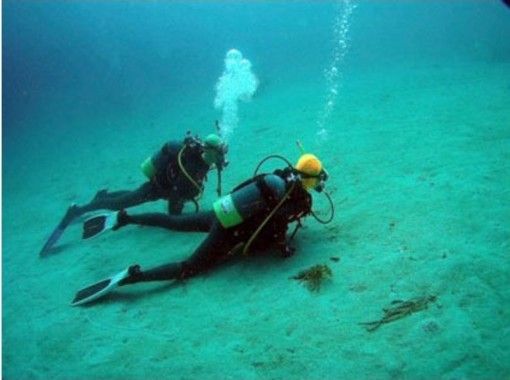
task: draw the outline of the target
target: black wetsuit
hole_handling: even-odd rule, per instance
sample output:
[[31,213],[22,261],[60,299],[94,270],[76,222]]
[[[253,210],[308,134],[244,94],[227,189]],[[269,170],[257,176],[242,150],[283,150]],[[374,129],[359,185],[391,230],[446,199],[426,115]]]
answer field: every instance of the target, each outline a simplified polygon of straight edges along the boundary
[[[205,271],[228,258],[231,253],[240,248],[246,243],[279,202],[279,199],[274,199],[271,188],[263,188],[262,175],[252,180],[245,182],[241,186],[257,181],[267,205],[264,211],[257,214],[244,221],[239,225],[227,228],[223,227],[213,211],[202,212],[179,216],[166,215],[161,213],[130,215],[122,212],[119,218],[119,225],[133,224],[155,226],[180,231],[208,232],[208,236],[188,259],[154,268],[146,271],[141,271],[139,265],[130,266],[130,276],[120,284],[123,285],[148,281],[157,281],[188,278]],[[300,181],[286,181],[286,193],[292,189],[287,198],[268,222],[261,230],[250,247],[250,252],[262,251],[272,248],[279,249],[284,257],[292,255],[293,251],[287,244],[287,230],[289,224],[309,214],[311,210],[312,199],[309,193],[302,187]],[[288,170],[274,172],[284,179],[288,178]]]
[[[164,199],[168,201],[168,214],[181,214],[185,202],[192,201],[200,193],[210,167],[202,158],[203,148],[198,144],[189,144],[174,142],[167,142],[153,158],[153,162],[156,172],[152,178],[133,191],[123,191],[109,192],[105,190],[99,191],[91,202],[83,206],[75,206],[74,217],[88,212],[100,209],[119,210],[138,205],[146,202]],[[181,161],[185,169],[201,189],[197,188],[184,174],[178,164],[178,154],[185,145],[181,157]]]

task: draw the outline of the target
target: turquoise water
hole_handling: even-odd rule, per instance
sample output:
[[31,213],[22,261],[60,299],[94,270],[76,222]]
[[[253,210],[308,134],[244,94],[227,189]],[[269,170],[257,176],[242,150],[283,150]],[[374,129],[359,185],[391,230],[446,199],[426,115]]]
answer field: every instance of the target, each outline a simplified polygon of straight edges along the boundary
[[[3,154],[2,232],[3,296],[2,368],[5,379],[47,378],[308,379],[364,378],[369,379],[489,379],[510,377],[509,253],[510,249],[510,9],[500,1],[177,2],[17,1],[3,1]],[[337,209],[332,223],[322,226],[309,217],[296,238],[297,255],[289,259],[247,257],[182,284],[145,284],[117,290],[111,297],[90,307],[74,308],[68,305],[77,290],[137,262],[146,268],[188,257],[204,236],[153,229],[128,228],[87,241],[80,240],[81,223],[70,226],[49,258],[37,257],[42,245],[71,202],[87,203],[98,189],[131,189],[145,180],[138,165],[168,140],[182,138],[188,129],[203,136],[214,131],[214,121],[222,119],[222,110],[214,107],[215,87],[223,71],[226,52],[238,48],[251,63],[259,85],[250,102],[238,102],[238,123],[229,138],[229,166],[224,174],[224,189],[230,189],[251,176],[257,163],[268,154],[279,153],[294,161],[298,158],[297,139],[322,159],[331,176],[328,185]],[[434,295],[438,298],[426,308],[369,332],[360,323],[379,319],[391,302]],[[334,276],[316,294],[289,278],[314,264],[328,264]],[[211,176],[200,204],[206,209],[215,199],[215,175]],[[328,205],[324,197],[314,194],[314,207],[324,216]],[[135,210],[165,211],[165,203],[156,201]]]

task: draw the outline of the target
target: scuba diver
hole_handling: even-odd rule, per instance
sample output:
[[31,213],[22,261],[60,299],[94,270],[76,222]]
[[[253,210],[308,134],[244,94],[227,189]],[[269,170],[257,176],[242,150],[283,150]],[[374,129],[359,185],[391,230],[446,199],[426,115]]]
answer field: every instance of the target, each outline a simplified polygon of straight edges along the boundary
[[217,134],[210,134],[202,141],[197,136],[193,137],[189,131],[182,142],[171,141],[166,143],[158,152],[144,161],[141,166],[142,171],[148,180],[136,189],[131,191],[116,191],[100,190],[89,203],[81,206],[72,204],[39,253],[41,257],[45,256],[56,243],[68,225],[81,215],[100,209],[119,210],[157,200],[168,200],[168,213],[174,215],[181,214],[185,202],[193,202],[198,212],[198,205],[197,200],[203,191],[208,171],[214,166],[217,170],[218,176],[217,193],[221,196],[221,173],[227,164],[225,157],[227,150],[227,146]]
[[[220,263],[239,253],[258,252],[277,248],[283,258],[293,256],[294,250],[289,244],[301,225],[301,218],[311,214],[321,223],[328,223],[332,220],[334,212],[333,203],[327,192],[325,192],[331,206],[331,217],[325,221],[320,219],[312,210],[312,198],[309,192],[312,188],[318,192],[323,192],[328,175],[318,158],[311,154],[302,154],[294,168],[289,161],[280,156],[270,156],[263,160],[256,169],[254,177],[237,186],[232,192],[214,202],[213,210],[178,216],[159,213],[151,213],[131,215],[124,210],[94,217],[84,223],[83,238],[89,238],[110,229],[115,230],[131,224],[161,227],[172,230],[190,232],[208,232],[207,236],[190,257],[183,261],[171,263],[143,271],[138,263],[111,277],[78,291],[72,302],[73,306],[89,303],[103,296],[119,286],[152,281],[183,280],[205,272]],[[261,165],[266,159],[276,157],[286,160],[288,166],[281,170],[277,170],[270,174],[256,174]],[[297,222],[295,229],[288,239],[287,235],[288,225],[293,222]]]

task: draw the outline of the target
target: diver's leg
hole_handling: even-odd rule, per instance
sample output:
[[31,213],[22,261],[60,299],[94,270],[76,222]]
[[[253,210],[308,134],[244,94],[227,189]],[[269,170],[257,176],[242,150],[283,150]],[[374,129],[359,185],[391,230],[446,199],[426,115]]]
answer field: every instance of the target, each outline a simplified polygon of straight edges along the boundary
[[162,281],[187,278],[206,271],[212,267],[217,263],[229,252],[235,247],[235,240],[229,231],[223,228],[219,223],[215,223],[212,227],[211,231],[207,237],[196,250],[191,257],[184,261],[163,265],[143,272],[138,265],[130,266],[130,276],[122,281],[119,285],[126,285],[141,282]]
[[112,193],[108,193],[104,190],[97,193],[93,200],[89,203],[83,206],[76,206],[76,213],[82,214],[99,209],[118,210],[138,205],[147,202],[159,199],[153,187],[152,183],[146,182],[134,191],[117,191]]
[[160,198],[158,192],[150,182],[146,182],[137,189],[133,191],[120,191],[109,193],[105,190],[102,190],[97,193],[91,202],[83,206],[79,206],[74,204],[67,209],[66,213],[49,237],[40,252],[40,256],[46,256],[61,237],[65,230],[75,219],[88,212],[101,209],[118,210],[150,201],[156,200]]
[[190,232],[209,232],[216,218],[213,211],[205,211],[192,214],[178,215],[169,215],[161,213],[147,213],[132,215],[127,214],[125,211],[121,211],[117,218],[117,229],[128,224],[134,224],[159,227],[177,231]]
[[101,197],[107,197],[111,198],[114,197],[118,197],[127,195],[133,191],[127,190],[122,190],[118,191],[110,192],[106,190],[103,190],[97,193],[96,196],[98,195]]

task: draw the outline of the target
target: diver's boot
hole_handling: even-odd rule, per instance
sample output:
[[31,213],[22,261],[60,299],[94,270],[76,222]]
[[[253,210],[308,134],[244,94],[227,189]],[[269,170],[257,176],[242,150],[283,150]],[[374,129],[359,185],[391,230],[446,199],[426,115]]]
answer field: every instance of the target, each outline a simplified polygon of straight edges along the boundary
[[115,230],[121,229],[120,228],[133,223],[133,219],[132,218],[127,212],[125,209],[120,209],[117,213],[116,223],[112,229]]
[[141,282],[164,281],[184,279],[185,275],[184,263],[178,262],[159,266],[142,272],[140,265],[137,264],[133,265],[128,268],[128,276],[123,278],[119,283],[120,286]]
[[118,284],[120,286],[137,283],[138,282],[143,281],[143,273],[142,273],[140,265],[136,264],[135,265],[131,265],[128,269],[128,276],[121,280]]

